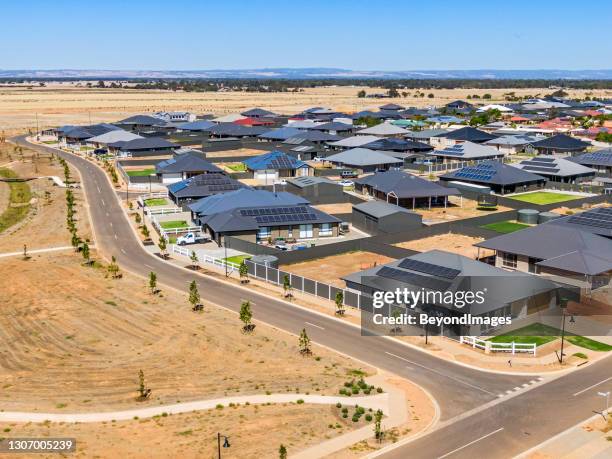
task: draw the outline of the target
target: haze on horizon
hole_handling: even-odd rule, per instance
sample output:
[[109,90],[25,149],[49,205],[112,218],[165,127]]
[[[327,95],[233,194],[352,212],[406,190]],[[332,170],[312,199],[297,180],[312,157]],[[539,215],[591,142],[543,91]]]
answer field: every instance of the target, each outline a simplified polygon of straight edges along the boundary
[[355,70],[465,70],[469,69],[524,70],[548,69],[587,70],[612,68],[612,42],[604,37],[612,27],[612,1],[594,0],[586,9],[566,0],[495,2],[479,0],[461,3],[448,1],[419,2],[339,0],[330,2],[319,0],[297,3],[274,0],[263,1],[206,3],[189,0],[175,4],[157,0],[122,2],[115,0],[91,3],[63,0],[53,2],[25,0],[4,5],[0,40],[7,45],[0,50],[0,69],[19,69],[190,70],[286,68],[339,68]]

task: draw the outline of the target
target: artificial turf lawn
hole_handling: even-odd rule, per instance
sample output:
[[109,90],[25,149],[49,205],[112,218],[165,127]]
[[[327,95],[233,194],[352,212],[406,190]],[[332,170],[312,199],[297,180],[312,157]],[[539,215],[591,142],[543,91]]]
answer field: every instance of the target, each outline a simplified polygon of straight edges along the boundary
[[540,205],[553,204],[582,198],[581,196],[577,196],[563,193],[545,192],[538,191],[514,196],[509,196],[508,198],[524,202]]
[[481,226],[481,228],[490,230],[505,234],[510,233],[529,227],[529,225],[507,221],[501,222],[493,223]]
[[[539,323],[536,323],[520,328],[509,333],[500,335],[490,338],[490,342],[499,342],[534,343],[538,346],[551,342],[561,337],[561,330],[557,328]],[[580,347],[596,351],[612,351],[612,346],[582,336],[574,335],[568,332],[566,327],[565,339],[569,342]]]
[[162,229],[169,230],[174,229],[185,228],[189,226],[185,220],[180,220],[175,221],[172,221],[160,222],[160,225]]
[[227,261],[229,263],[234,263],[238,265],[240,265],[242,261],[246,259],[250,259],[252,257],[249,255],[236,255],[234,256],[228,257],[223,260]]
[[152,198],[144,200],[145,205],[150,207],[155,206],[162,206],[167,204],[167,203],[166,199],[162,198]]
[[155,173],[155,169],[143,169],[141,170],[136,170],[126,171],[127,175],[131,177],[137,177],[148,176]]
[[246,171],[246,167],[245,165],[241,163],[236,163],[238,164],[231,164],[226,166],[233,171],[237,172],[241,172]]

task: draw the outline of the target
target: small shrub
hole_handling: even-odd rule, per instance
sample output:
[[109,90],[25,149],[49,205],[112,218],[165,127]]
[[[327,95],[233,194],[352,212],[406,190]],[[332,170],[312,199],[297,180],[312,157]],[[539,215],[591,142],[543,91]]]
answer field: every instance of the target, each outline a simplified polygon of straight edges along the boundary
[[377,393],[382,393],[383,391],[384,390],[380,387],[379,387],[376,389]]
[[365,419],[367,422],[371,422],[372,420],[372,416],[371,414],[367,414],[365,417]]
[[222,410],[224,408],[223,404],[217,404],[216,407],[217,410]]
[[337,408],[341,408],[342,406],[342,405],[339,401],[336,405]]
[[359,416],[355,415],[353,415],[352,420],[354,422],[358,422],[359,420]]
[[342,417],[345,418],[349,417],[348,416],[348,413],[343,413]]
[[577,352],[579,353],[575,353],[572,355],[578,358],[584,359],[588,359],[588,356],[585,354],[581,352]]
[[339,390],[339,394],[341,395],[345,395],[346,394],[346,390],[343,388]]
[[346,407],[342,408],[342,413],[348,413],[348,409],[349,408]]
[[298,399],[297,402],[297,404],[303,404],[304,402],[304,400],[302,399]]
[[359,388],[357,387],[352,387],[352,390],[351,390],[353,394],[359,394]]

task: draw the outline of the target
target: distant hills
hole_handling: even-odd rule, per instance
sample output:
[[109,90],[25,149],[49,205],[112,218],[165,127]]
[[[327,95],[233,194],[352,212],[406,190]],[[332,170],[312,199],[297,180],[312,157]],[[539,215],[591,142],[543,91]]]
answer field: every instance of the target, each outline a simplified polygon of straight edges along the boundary
[[592,70],[495,70],[491,69],[471,70],[423,70],[401,71],[363,71],[335,68],[262,68],[263,69],[217,70],[115,70],[93,69],[80,70],[76,69],[26,70],[0,70],[0,78],[47,79],[51,78],[86,79],[182,79],[194,78],[209,79],[219,78],[228,79],[384,79],[519,79],[574,80],[605,80],[612,79],[612,69]]

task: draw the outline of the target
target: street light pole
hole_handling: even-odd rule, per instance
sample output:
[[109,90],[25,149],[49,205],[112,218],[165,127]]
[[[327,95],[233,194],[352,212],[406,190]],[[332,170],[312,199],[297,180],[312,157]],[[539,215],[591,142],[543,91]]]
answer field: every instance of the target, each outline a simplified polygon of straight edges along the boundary
[[559,360],[561,365],[563,363],[564,349],[564,343],[565,327],[565,323],[566,317],[565,310],[563,310],[562,327],[561,345],[560,354],[560,358]]
[[228,273],[227,256],[227,234],[225,234],[223,235],[224,247],[224,260],[225,272],[225,276],[228,277]]
[[605,408],[602,414],[604,417],[605,418],[609,410],[609,405],[610,391],[606,392],[598,392],[598,395],[605,398],[606,400],[605,404]]
[[223,437],[224,439],[223,448],[228,448],[231,446],[229,442],[229,438],[225,435],[221,435],[221,433],[217,433],[218,453],[218,459],[221,459],[221,438]]

